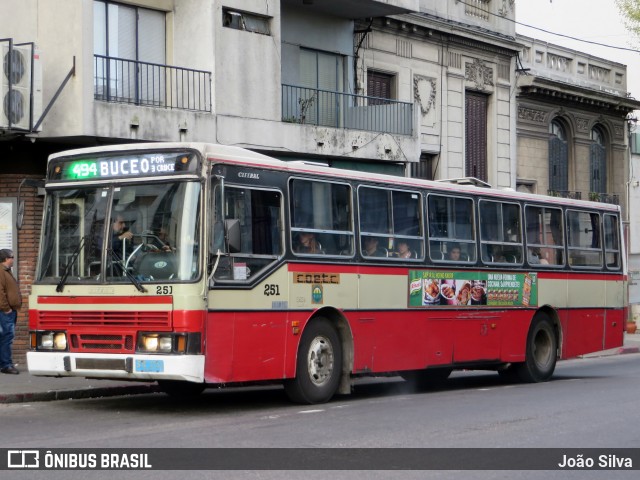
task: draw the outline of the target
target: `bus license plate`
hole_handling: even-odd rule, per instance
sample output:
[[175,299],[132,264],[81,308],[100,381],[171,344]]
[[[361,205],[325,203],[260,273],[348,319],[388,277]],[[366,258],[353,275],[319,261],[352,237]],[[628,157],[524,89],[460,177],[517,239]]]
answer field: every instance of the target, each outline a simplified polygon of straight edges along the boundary
[[136,372],[143,372],[160,373],[164,372],[164,364],[163,360],[136,360],[135,364],[135,368]]

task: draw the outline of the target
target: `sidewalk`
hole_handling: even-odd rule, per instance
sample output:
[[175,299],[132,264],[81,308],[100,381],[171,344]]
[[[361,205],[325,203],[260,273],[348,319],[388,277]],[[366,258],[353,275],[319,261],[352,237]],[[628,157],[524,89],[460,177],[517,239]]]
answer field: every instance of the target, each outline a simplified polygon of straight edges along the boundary
[[[25,365],[19,365],[20,375],[14,375],[0,374],[0,403],[12,403],[91,398],[159,392],[160,390],[154,382],[129,382],[117,380],[106,380],[88,379],[73,377],[36,377],[29,374]],[[629,335],[625,333],[624,343],[622,347],[586,355],[583,357],[587,358],[640,352],[640,334]]]
[[92,398],[148,393],[160,391],[155,382],[132,382],[117,380],[88,379],[77,377],[37,377],[29,374],[25,365],[18,365],[19,375],[0,374],[0,403],[13,403]]

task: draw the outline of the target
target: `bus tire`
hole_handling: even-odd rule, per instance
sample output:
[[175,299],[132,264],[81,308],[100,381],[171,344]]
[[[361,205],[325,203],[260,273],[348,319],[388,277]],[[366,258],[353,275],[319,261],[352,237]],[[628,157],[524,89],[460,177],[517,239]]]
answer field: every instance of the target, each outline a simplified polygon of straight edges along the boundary
[[336,392],[340,381],[342,366],[342,351],[339,334],[329,321],[323,318],[317,318],[309,323],[304,331],[299,345],[296,366],[296,378],[284,381],[285,392],[293,402],[307,404],[324,403],[330,400]]
[[558,353],[558,338],[554,327],[548,316],[544,315],[540,315],[535,317],[529,330],[527,340],[525,361],[517,366],[517,372],[519,377],[523,382],[532,383],[547,381],[553,374],[556,365]]
[[194,398],[201,394],[205,390],[206,386],[204,383],[198,383],[176,380],[158,380],[158,384],[161,391],[174,398],[181,399],[187,399]]

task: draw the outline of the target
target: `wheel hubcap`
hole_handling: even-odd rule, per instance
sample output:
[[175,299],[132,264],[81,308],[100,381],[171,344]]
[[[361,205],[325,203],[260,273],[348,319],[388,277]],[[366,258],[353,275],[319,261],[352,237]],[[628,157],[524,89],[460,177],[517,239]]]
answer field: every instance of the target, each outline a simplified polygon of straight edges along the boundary
[[543,331],[539,331],[536,336],[533,347],[533,357],[538,365],[543,366],[548,365],[552,357],[552,342],[550,337],[547,332]]
[[320,385],[324,383],[331,377],[334,366],[334,354],[332,344],[324,337],[316,337],[311,343],[308,354],[308,370],[311,381],[316,385]]

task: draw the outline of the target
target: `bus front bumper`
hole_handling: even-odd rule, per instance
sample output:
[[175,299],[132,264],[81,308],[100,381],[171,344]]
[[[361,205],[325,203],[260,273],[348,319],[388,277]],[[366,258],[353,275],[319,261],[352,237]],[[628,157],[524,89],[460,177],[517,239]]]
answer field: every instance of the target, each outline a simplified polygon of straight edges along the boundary
[[112,379],[143,380],[181,380],[200,383],[204,382],[204,355],[145,355],[73,353],[67,352],[38,352],[32,351],[27,353],[27,362],[29,373],[36,376],[81,377]]

